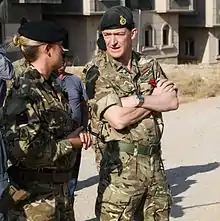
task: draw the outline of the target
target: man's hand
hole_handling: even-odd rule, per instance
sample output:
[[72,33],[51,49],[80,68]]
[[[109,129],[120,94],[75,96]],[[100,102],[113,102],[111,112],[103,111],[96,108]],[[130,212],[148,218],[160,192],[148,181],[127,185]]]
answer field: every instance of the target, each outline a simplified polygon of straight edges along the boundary
[[80,132],[79,136],[82,144],[82,147],[87,150],[91,145],[91,139],[92,141],[91,136],[92,135],[88,132]]
[[83,127],[80,127],[78,128],[70,134],[69,134],[67,138],[68,138],[68,139],[74,146],[75,147],[81,147],[85,149],[89,149],[87,148],[91,146],[91,136],[89,132],[85,132],[83,129]]
[[177,90],[177,89],[174,83],[173,82],[166,79],[161,79],[163,80],[159,80],[156,87],[154,89],[152,95],[159,95],[166,92],[172,92]]

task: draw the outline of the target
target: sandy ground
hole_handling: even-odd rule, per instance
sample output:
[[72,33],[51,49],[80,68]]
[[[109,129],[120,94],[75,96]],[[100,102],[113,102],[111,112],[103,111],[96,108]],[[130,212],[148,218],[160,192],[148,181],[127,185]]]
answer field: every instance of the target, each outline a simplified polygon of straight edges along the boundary
[[[220,129],[220,97],[217,97],[181,105],[178,111],[164,114],[165,127],[164,136],[162,141],[163,153],[163,157],[169,182],[172,190],[174,204],[172,208],[171,221],[220,221]],[[76,203],[75,208],[77,221],[95,221],[94,208],[98,178],[94,161],[94,155],[92,150],[83,152],[83,161],[80,174],[78,189],[76,193]]]

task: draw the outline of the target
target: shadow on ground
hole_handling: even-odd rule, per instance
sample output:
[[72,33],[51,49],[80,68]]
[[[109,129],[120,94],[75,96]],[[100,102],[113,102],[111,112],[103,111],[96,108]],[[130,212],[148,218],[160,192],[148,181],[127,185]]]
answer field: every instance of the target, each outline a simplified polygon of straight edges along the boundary
[[[194,179],[190,179],[190,177],[196,174],[209,172],[216,169],[220,166],[220,163],[217,162],[211,163],[203,165],[183,166],[178,167],[176,168],[168,169],[166,172],[169,184],[170,184],[171,189],[173,197],[173,205],[171,213],[171,216],[175,218],[184,216],[184,209],[188,208],[184,208],[179,205],[176,204],[180,203],[183,199],[183,197],[179,196],[178,195],[184,192],[189,189],[192,185],[197,183],[198,182]],[[196,205],[192,207],[198,207],[205,206],[207,205]],[[215,202],[212,204],[217,204],[220,202]]]
[[76,191],[81,190],[81,189],[89,187],[94,185],[98,183],[99,179],[99,176],[97,175],[95,176],[94,176],[82,181],[79,181],[77,185]]

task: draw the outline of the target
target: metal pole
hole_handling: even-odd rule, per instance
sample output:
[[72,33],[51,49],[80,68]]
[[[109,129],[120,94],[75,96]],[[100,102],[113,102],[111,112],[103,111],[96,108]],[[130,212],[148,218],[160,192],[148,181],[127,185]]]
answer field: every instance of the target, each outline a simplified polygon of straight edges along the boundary
[[137,47],[137,52],[138,52],[142,51],[140,49],[141,44],[140,46],[141,38],[141,16],[142,18],[141,14],[142,16],[142,10],[140,9],[138,9],[138,24],[137,28],[138,32]]

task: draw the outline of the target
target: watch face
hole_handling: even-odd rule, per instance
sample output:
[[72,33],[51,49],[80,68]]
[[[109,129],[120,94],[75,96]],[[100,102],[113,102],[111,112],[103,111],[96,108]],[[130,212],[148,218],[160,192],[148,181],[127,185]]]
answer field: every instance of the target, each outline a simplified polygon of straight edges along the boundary
[[136,106],[139,106],[140,104],[140,100],[137,96],[136,101]]
[[141,106],[144,102],[144,96],[142,95],[137,95],[136,98],[137,102],[137,106]]

